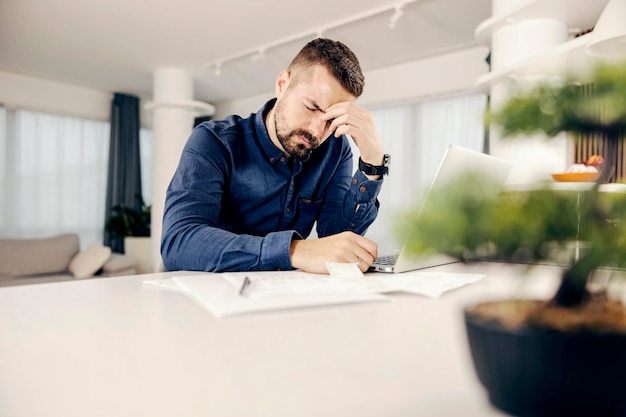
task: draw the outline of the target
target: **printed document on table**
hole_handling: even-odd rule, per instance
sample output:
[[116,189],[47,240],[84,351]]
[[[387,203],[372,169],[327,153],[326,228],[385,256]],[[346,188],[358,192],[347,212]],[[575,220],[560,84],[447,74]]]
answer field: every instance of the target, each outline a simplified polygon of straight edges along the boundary
[[[389,301],[389,298],[377,293],[367,292],[352,293],[348,292],[322,293],[309,292],[296,295],[292,294],[261,298],[256,298],[240,295],[240,286],[235,286],[226,280],[223,274],[218,275],[207,275],[177,276],[173,277],[173,281],[184,290],[186,295],[192,298],[206,308],[216,317],[223,317],[258,312],[264,312],[277,310],[305,308],[321,306],[371,302]],[[240,285],[246,276],[242,275]]]
[[[164,279],[144,281],[145,284],[182,292],[202,305],[217,317],[266,311],[352,303],[358,303],[390,300],[382,294],[397,292],[407,292],[434,298],[440,297],[443,293],[478,281],[484,277],[480,274],[416,271],[399,274],[367,274],[361,277],[347,269],[331,275],[312,274],[299,271],[272,271],[187,275]],[[246,276],[248,281],[244,287]]]
[[478,281],[485,276],[481,274],[438,272],[414,271],[398,274],[367,274],[362,277],[355,277],[343,278],[335,276],[312,274],[299,271],[286,271],[282,272],[267,271],[252,273],[224,273],[224,278],[236,288],[240,288],[247,275],[250,281],[246,297],[253,299],[292,295],[352,294],[375,293],[407,292],[437,298],[446,292]]

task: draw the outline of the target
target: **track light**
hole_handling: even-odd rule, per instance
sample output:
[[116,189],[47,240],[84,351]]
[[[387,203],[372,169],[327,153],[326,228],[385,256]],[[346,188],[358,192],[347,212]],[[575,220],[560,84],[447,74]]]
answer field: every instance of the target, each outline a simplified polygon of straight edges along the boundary
[[404,13],[403,9],[403,5],[396,5],[394,8],[394,13],[391,17],[388,24],[389,28],[394,29],[397,23]]
[[208,62],[203,65],[208,68],[214,68],[215,75],[220,76],[223,63],[247,57],[255,62],[265,58],[267,49],[273,49],[277,47],[297,40],[300,41],[315,35],[320,38],[326,37],[325,32],[375,16],[381,15],[392,10],[393,14],[390,18],[388,25],[390,28],[394,28],[403,15],[405,6],[422,1],[420,0],[397,0],[401,2],[393,6],[389,5],[366,11],[361,12],[356,15],[330,23],[324,27],[316,30],[309,30],[286,37],[264,45],[259,48],[246,50],[238,53],[223,57],[217,61]]
[[260,48],[257,53],[251,56],[251,60],[252,62],[256,62],[261,60],[265,58],[265,48]]

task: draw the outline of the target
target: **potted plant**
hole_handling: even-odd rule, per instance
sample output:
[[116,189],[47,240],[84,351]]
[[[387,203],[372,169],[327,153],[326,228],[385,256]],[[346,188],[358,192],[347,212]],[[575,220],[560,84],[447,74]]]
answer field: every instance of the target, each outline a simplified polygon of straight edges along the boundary
[[132,208],[128,207],[124,204],[120,204],[112,207],[110,217],[106,224],[106,230],[110,232],[113,237],[123,238],[129,236],[149,237],[151,225],[151,206],[146,204],[142,196],[138,195],[136,198],[140,204],[140,210],[136,210]]
[[111,233],[111,237],[123,239],[124,247],[124,253],[134,257],[137,261],[137,273],[146,273],[151,272],[152,267],[151,262],[151,205],[147,205],[141,195],[137,195],[136,198],[139,203],[140,210],[133,209],[123,204],[116,205],[111,209],[112,213],[106,224],[106,230]]
[[[440,195],[429,195],[429,201],[436,201],[422,209],[409,212],[400,226],[414,230],[408,243],[413,253],[435,251],[450,254],[464,261],[493,260],[527,263],[532,274],[531,264],[551,259],[573,241],[584,242],[584,250],[565,261],[559,288],[551,298],[546,300],[523,299],[490,301],[467,308],[464,314],[470,349],[478,377],[487,390],[491,402],[500,409],[517,416],[626,416],[626,397],[622,391],[626,374],[626,309],[621,301],[613,298],[593,280],[599,270],[626,268],[626,194],[599,193],[599,185],[609,176],[619,133],[626,129],[626,66],[605,65],[594,70],[591,80],[597,94],[591,98],[582,93],[579,84],[571,78],[561,85],[540,84],[521,95],[512,98],[501,109],[486,116],[494,123],[502,127],[505,135],[543,131],[550,137],[564,131],[576,133],[593,131],[607,134],[614,143],[605,154],[606,163],[599,180],[589,187],[573,191],[557,191],[547,187],[525,192],[503,192],[493,199],[486,191],[488,179],[465,176]],[[597,115],[598,104],[610,107],[601,120]]]

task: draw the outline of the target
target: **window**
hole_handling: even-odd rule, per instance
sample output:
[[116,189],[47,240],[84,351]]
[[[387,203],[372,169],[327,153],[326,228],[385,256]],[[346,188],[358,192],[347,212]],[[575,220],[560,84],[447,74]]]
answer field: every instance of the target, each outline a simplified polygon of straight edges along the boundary
[[[82,247],[102,241],[103,235],[110,125],[105,122],[24,110],[8,111],[4,108],[0,114],[0,176],[2,210],[0,214],[0,236],[17,238],[41,237],[68,232],[79,233]],[[151,146],[151,131],[142,129],[143,137],[141,143],[147,149],[143,171],[145,184],[151,184]]]
[[[380,247],[390,250],[399,248],[402,242],[394,242],[393,234],[397,213],[418,202],[421,193],[427,188],[434,177],[445,151],[449,145],[460,145],[473,150],[484,151],[484,128],[483,117],[487,101],[487,97],[481,93],[459,96],[435,99],[418,103],[375,110],[372,112],[385,150],[391,157],[390,176],[386,178],[380,196],[381,206],[378,217],[367,233],[368,237],[378,242]],[[352,148],[356,158],[358,158],[358,149]]]

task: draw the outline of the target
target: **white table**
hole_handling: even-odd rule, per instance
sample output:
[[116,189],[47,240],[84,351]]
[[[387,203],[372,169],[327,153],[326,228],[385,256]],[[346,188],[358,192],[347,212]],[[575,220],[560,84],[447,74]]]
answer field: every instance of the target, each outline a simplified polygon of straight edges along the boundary
[[[217,319],[183,294],[144,285],[143,280],[173,275],[158,274],[0,288],[0,417],[56,416],[61,417],[140,417],[223,417],[238,416],[299,417],[504,416],[490,406],[484,390],[475,376],[465,338],[462,310],[467,305],[490,298],[500,298],[518,291],[524,266],[486,263],[471,265],[455,264],[437,267],[440,271],[467,271],[487,274],[484,280],[434,299],[408,294],[394,294],[391,302],[345,305],[285,311]],[[526,295],[549,295],[555,288],[559,274],[558,266],[536,266]]]

